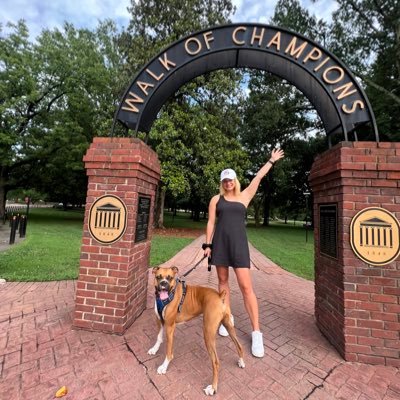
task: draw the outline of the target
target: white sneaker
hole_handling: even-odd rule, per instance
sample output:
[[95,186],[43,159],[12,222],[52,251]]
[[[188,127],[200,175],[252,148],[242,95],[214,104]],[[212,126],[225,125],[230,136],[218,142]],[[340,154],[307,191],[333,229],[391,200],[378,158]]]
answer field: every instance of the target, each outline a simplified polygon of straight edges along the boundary
[[259,331],[253,331],[252,334],[252,348],[251,348],[253,356],[261,358],[264,356],[263,334]]
[[[223,324],[220,324],[218,332],[220,336],[226,337],[230,335],[229,334],[225,327],[224,328]],[[230,316],[232,324],[233,326],[234,324],[234,318],[232,314]]]

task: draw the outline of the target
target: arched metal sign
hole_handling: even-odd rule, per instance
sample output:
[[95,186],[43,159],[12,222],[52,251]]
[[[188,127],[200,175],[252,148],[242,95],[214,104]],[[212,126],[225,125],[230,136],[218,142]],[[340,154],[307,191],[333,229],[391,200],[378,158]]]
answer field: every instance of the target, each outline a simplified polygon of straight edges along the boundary
[[369,102],[362,88],[346,66],[332,54],[313,41],[299,34],[274,26],[259,24],[232,24],[212,28],[195,33],[174,43],[155,57],[139,72],[126,91],[119,106],[115,118],[128,128],[133,130],[148,132],[160,109],[169,97],[186,82],[209,71],[228,68],[254,68],[268,71],[285,79],[302,91],[316,109],[324,125],[327,135],[342,133],[347,141],[348,135],[361,125],[370,123],[378,142],[378,134],[374,115]]

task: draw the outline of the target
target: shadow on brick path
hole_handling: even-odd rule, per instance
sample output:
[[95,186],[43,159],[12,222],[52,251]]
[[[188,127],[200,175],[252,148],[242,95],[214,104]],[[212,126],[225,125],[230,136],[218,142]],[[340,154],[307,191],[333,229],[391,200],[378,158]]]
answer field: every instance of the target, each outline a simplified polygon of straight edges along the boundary
[[[147,309],[122,336],[72,329],[72,320],[76,281],[32,283],[7,283],[0,286],[0,400],[51,400],[62,385],[68,386],[69,392],[63,399],[70,400],[205,399],[202,389],[211,382],[211,365],[205,349],[200,317],[176,328],[174,358],[166,375],[158,376],[156,370],[164,359],[164,343],[157,356],[149,356],[146,351],[154,344],[157,332],[154,321],[153,292],[150,273]],[[214,399],[297,400],[301,399],[400,400],[400,373],[398,368],[350,363],[346,363],[320,333],[315,324],[313,313],[314,295],[314,283],[297,277],[281,269],[251,247],[252,275],[255,291],[259,301],[261,326],[264,333],[266,356],[261,360],[250,355],[251,328],[235,278],[231,276],[231,299],[237,332],[245,350],[246,369],[236,367],[237,356],[229,338],[217,337],[217,348],[221,364],[219,390]],[[200,237],[164,265],[178,265],[181,274],[190,269],[202,256],[200,246],[205,237]],[[186,278],[188,283],[216,287],[216,275],[214,267],[209,273],[204,262]]]

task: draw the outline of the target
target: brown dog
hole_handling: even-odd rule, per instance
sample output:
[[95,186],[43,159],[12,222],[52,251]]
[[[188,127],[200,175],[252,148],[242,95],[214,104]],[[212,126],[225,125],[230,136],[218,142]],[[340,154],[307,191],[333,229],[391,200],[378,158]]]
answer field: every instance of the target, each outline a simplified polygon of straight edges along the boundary
[[157,268],[152,269],[155,276],[154,284],[156,293],[155,312],[157,317],[159,331],[155,345],[147,353],[155,356],[163,340],[163,331],[165,326],[167,343],[166,348],[166,357],[164,361],[157,369],[157,374],[166,374],[169,363],[173,358],[173,341],[176,324],[188,321],[203,313],[203,330],[206,347],[212,363],[213,375],[213,382],[204,389],[205,395],[214,395],[217,391],[219,363],[216,350],[216,334],[220,323],[224,325],[236,347],[239,355],[238,366],[244,369],[243,350],[237,338],[236,333],[230,318],[230,309],[225,303],[225,290],[220,293],[211,288],[187,285],[177,278],[178,268]]

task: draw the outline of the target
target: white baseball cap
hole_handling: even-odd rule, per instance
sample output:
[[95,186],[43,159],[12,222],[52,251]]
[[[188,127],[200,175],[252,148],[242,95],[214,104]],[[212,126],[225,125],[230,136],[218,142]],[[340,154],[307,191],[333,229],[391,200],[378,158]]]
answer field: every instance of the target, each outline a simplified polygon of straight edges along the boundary
[[223,181],[225,179],[230,179],[232,180],[236,178],[236,172],[232,169],[226,169],[222,171],[220,177],[220,181]]

